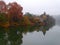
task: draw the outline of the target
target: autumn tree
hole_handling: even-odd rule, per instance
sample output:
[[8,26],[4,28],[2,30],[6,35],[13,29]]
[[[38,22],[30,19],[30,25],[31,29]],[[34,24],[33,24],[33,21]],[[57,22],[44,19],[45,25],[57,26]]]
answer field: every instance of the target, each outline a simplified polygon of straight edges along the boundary
[[23,18],[24,22],[23,20],[24,24],[25,25],[30,25],[31,23],[28,16],[24,16]]
[[5,13],[7,10],[6,3],[4,1],[0,1],[0,13]]
[[[7,19],[9,24],[16,23],[20,23],[23,16],[22,9],[24,8],[20,7],[22,6],[16,3],[17,2],[10,3],[7,5],[4,1],[0,1],[0,20],[1,22],[4,21]],[[2,20],[3,21],[1,21],[1,20]]]
[[11,3],[9,3],[8,6],[8,12],[10,20],[10,22],[20,22],[20,21],[22,18],[23,12],[22,14],[22,9],[23,9],[20,5],[15,2]]

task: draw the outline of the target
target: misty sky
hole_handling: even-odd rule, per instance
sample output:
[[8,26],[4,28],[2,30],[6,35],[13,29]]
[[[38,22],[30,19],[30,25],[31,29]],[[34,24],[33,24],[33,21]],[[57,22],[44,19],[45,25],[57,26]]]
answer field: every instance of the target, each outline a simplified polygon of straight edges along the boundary
[[41,14],[45,11],[47,14],[54,15],[59,15],[60,13],[60,0],[3,0],[7,3],[11,2],[15,2],[15,1],[23,7],[23,12],[26,13],[24,12],[29,12],[35,14]]

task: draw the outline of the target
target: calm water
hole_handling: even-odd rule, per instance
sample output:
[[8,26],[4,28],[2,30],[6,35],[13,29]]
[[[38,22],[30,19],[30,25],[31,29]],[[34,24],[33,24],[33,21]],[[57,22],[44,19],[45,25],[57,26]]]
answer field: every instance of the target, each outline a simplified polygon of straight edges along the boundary
[[53,24],[45,26],[39,26],[41,27],[37,26],[25,26],[15,27],[11,27],[7,29],[0,27],[0,45],[60,45],[60,26],[56,25],[51,25]]
[[23,34],[23,40],[22,38],[23,42],[22,45],[60,45],[60,26],[56,25],[54,26],[53,27],[48,30],[50,31],[46,31],[46,33],[47,34],[43,35],[42,31],[37,32],[35,31],[31,33],[28,32],[27,34]]

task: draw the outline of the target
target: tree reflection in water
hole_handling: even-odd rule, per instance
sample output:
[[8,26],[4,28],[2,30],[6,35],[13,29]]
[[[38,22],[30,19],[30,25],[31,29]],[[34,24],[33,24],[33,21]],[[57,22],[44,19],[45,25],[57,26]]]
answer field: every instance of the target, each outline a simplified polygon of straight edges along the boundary
[[36,32],[42,31],[45,36],[46,32],[47,31],[56,24],[49,24],[51,25],[39,26],[21,26],[15,27],[11,27],[7,29],[2,27],[0,27],[0,45],[21,45],[22,43],[23,33],[26,34],[28,33],[26,32],[31,32],[38,31]]

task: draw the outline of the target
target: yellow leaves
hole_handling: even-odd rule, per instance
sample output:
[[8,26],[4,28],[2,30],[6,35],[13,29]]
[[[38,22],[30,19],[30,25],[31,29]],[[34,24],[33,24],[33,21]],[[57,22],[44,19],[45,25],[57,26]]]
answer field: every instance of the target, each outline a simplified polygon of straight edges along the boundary
[[48,17],[45,15],[43,15],[43,19],[46,19]]
[[31,23],[29,20],[28,16],[24,16],[24,22],[26,25],[30,25]]
[[5,22],[7,23],[0,23],[0,26],[2,26],[6,28],[8,28],[10,26],[9,22]]

